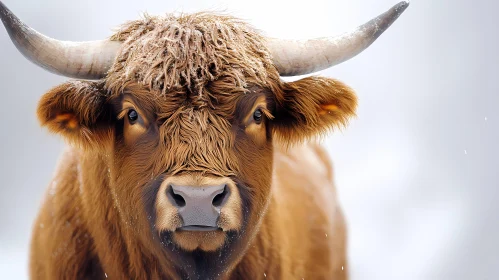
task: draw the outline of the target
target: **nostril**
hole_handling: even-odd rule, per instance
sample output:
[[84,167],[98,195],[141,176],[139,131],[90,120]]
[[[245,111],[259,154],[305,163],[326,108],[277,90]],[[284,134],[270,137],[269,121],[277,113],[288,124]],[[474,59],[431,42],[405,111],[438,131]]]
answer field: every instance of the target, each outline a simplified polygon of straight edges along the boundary
[[213,198],[212,205],[216,207],[220,207],[225,201],[228,196],[228,192],[229,193],[227,185],[225,185],[223,190],[224,191],[218,194]]
[[180,207],[184,207],[186,204],[185,199],[180,195],[174,193],[173,190],[172,186],[170,184],[167,189],[167,195],[174,206]]

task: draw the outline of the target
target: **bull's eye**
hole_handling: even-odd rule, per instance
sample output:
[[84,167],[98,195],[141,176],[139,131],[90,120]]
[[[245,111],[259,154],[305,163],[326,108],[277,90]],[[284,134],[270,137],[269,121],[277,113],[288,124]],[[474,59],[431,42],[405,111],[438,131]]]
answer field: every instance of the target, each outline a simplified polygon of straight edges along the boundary
[[128,118],[131,123],[135,122],[138,118],[138,114],[135,110],[131,109],[130,109],[128,113]]
[[253,118],[255,122],[255,123],[260,124],[262,120],[263,113],[262,113],[261,109],[256,109],[254,113]]

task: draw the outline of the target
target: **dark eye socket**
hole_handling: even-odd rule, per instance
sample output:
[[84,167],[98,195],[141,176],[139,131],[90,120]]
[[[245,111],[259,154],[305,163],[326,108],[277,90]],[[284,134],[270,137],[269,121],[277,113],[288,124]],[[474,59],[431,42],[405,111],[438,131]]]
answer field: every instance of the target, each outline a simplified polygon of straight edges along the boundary
[[135,122],[138,118],[138,114],[134,109],[130,109],[128,112],[128,118],[131,123]]
[[258,109],[256,110],[255,111],[253,117],[254,121],[258,124],[260,124],[261,123],[263,118],[263,114],[261,110],[262,109]]

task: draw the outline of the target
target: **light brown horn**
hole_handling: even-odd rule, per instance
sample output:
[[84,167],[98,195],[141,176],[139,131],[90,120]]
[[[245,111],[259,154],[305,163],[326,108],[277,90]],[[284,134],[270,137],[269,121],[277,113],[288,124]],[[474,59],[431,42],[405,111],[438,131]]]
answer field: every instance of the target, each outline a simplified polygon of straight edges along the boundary
[[307,74],[326,69],[343,62],[355,56],[360,53],[372,44],[402,13],[409,5],[409,1],[402,1],[384,13],[352,31],[335,37],[318,38],[309,40],[286,40],[271,38],[268,39],[268,47],[273,58],[273,62],[281,76],[294,76]]
[[31,28],[22,22],[0,1],[0,17],[11,39],[19,51],[29,60],[47,70],[56,74],[74,78],[85,79],[99,79],[104,77],[113,63],[121,43],[108,40],[81,42],[60,41],[48,37]]

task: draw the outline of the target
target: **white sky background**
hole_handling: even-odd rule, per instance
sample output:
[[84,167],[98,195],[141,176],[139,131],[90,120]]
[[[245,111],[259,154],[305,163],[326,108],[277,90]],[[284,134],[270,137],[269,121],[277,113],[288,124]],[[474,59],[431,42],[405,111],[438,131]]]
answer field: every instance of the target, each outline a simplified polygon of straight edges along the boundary
[[[397,22],[366,51],[350,61],[318,74],[342,80],[356,90],[360,100],[358,115],[345,130],[332,133],[324,142],[333,158],[340,201],[346,214],[349,232],[349,259],[352,279],[499,279],[499,203],[499,154],[498,71],[499,59],[498,2],[481,0],[414,0]],[[153,15],[176,11],[192,12],[206,10],[222,10],[245,19],[270,36],[286,38],[305,38],[339,34],[361,24],[391,7],[398,0],[377,0],[237,1],[86,0],[82,1],[45,0],[3,0],[5,4],[25,22],[45,34],[62,40],[93,40],[108,37],[112,28],[128,20],[136,19],[144,10]],[[3,183],[0,192],[0,271],[5,279],[27,279],[27,262],[31,226],[63,145],[62,140],[39,127],[35,116],[36,102],[45,91],[67,79],[46,72],[24,59],[13,46],[4,29],[0,28],[0,92],[2,99],[1,111],[0,177]]]

